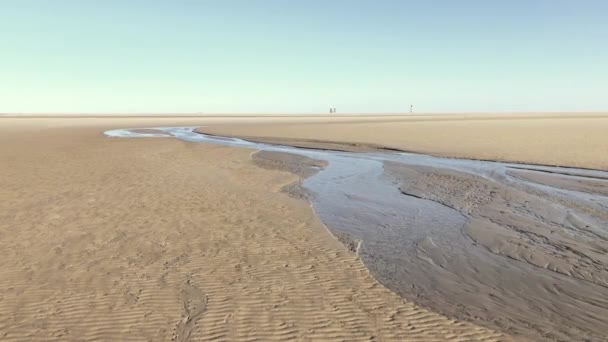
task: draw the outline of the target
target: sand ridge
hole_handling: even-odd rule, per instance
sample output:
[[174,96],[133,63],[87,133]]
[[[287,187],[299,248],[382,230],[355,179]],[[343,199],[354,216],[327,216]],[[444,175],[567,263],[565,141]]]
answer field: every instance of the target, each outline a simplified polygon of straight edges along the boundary
[[608,113],[588,114],[584,113],[562,114],[506,114],[437,115],[424,115],[381,117],[336,117],[277,119],[273,122],[265,121],[242,123],[219,124],[201,128],[201,132],[227,136],[246,137],[253,140],[297,146],[359,151],[377,148],[388,148],[434,155],[469,159],[492,160],[601,169],[608,170]]
[[[3,262],[0,268],[0,339],[7,341],[173,340],[177,341],[314,340],[421,340],[430,341],[510,340],[507,336],[468,323],[453,321],[403,300],[373,279],[357,257],[327,233],[306,202],[279,192],[283,187],[299,180],[294,174],[258,168],[251,159],[252,150],[183,142],[173,139],[109,139],[100,134],[105,128],[130,126],[119,120],[111,123],[58,124],[24,125],[14,129],[3,127],[0,148],[0,256]],[[159,124],[151,121],[147,128]]]

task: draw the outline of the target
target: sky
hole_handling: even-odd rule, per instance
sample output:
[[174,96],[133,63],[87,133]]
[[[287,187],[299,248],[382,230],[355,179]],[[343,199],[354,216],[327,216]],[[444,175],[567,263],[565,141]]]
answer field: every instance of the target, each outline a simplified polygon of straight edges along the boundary
[[608,1],[602,0],[443,0],[214,0],[0,0],[0,113],[319,113],[336,106],[338,113],[350,112],[369,113],[407,112],[412,104],[415,112],[608,111]]

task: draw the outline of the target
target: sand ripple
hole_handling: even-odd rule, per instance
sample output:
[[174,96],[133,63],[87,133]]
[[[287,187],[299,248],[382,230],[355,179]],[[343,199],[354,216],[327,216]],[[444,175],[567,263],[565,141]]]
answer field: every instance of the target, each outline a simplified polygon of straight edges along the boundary
[[449,319],[403,300],[373,279],[355,254],[346,249],[325,230],[306,202],[280,193],[280,189],[298,179],[290,173],[260,169],[251,163],[251,150],[190,143],[172,139],[104,139],[98,128],[55,128],[31,134],[4,134],[0,152],[0,291],[0,339],[4,341],[87,341],[104,340],[127,341],[156,340],[272,341],[291,340],[357,341],[382,340],[451,340],[458,341],[506,339],[492,330]]

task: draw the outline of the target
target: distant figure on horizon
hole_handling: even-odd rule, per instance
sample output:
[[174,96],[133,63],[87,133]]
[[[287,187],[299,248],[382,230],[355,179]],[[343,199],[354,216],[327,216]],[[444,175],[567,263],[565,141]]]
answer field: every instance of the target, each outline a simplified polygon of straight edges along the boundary
[[336,113],[336,108],[330,108],[330,114]]
[[414,104],[410,105],[410,113],[413,113],[413,105]]

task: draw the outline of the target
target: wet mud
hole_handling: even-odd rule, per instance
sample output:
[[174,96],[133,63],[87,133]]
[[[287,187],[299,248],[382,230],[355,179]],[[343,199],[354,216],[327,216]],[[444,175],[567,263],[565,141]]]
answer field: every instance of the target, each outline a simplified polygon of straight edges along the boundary
[[310,194],[302,188],[302,181],[314,175],[327,165],[327,161],[311,159],[305,156],[283,152],[261,151],[252,154],[252,159],[256,166],[266,169],[286,171],[299,176],[299,181],[284,186],[280,191],[294,198],[310,200],[311,198]]
[[[608,238],[606,214],[603,195],[592,195],[599,201],[595,205],[563,190],[572,191],[574,182],[582,195],[595,183],[608,181],[537,171],[520,183],[521,173],[513,179],[513,169],[507,168],[506,173],[484,177],[461,171],[390,162],[385,165],[386,172],[398,185],[402,194],[433,201],[456,211],[466,218],[464,225],[449,240],[437,239],[430,235],[410,246],[409,251],[400,250],[410,258],[409,263],[426,263],[427,268],[414,275],[396,270],[386,285],[404,296],[416,298],[419,303],[451,316],[469,320],[507,332],[547,340],[604,340],[608,334],[607,326],[608,308]],[[574,181],[563,177],[578,177]],[[385,275],[378,273],[379,279]]]
[[[261,167],[285,170],[300,175],[302,179],[295,190],[284,190],[296,197],[309,199],[317,215],[350,250],[357,253],[373,275],[387,287],[402,296],[432,310],[457,319],[469,321],[524,338],[542,341],[605,341],[608,333],[608,172],[595,170],[442,158],[424,155],[371,150],[364,153],[332,151],[336,146],[315,145],[312,149],[252,142],[235,138],[221,138],[195,133],[192,127],[178,128],[156,128],[183,140],[253,148],[263,151],[253,154],[254,162]],[[111,136],[148,136],[121,130],[105,133]]]

